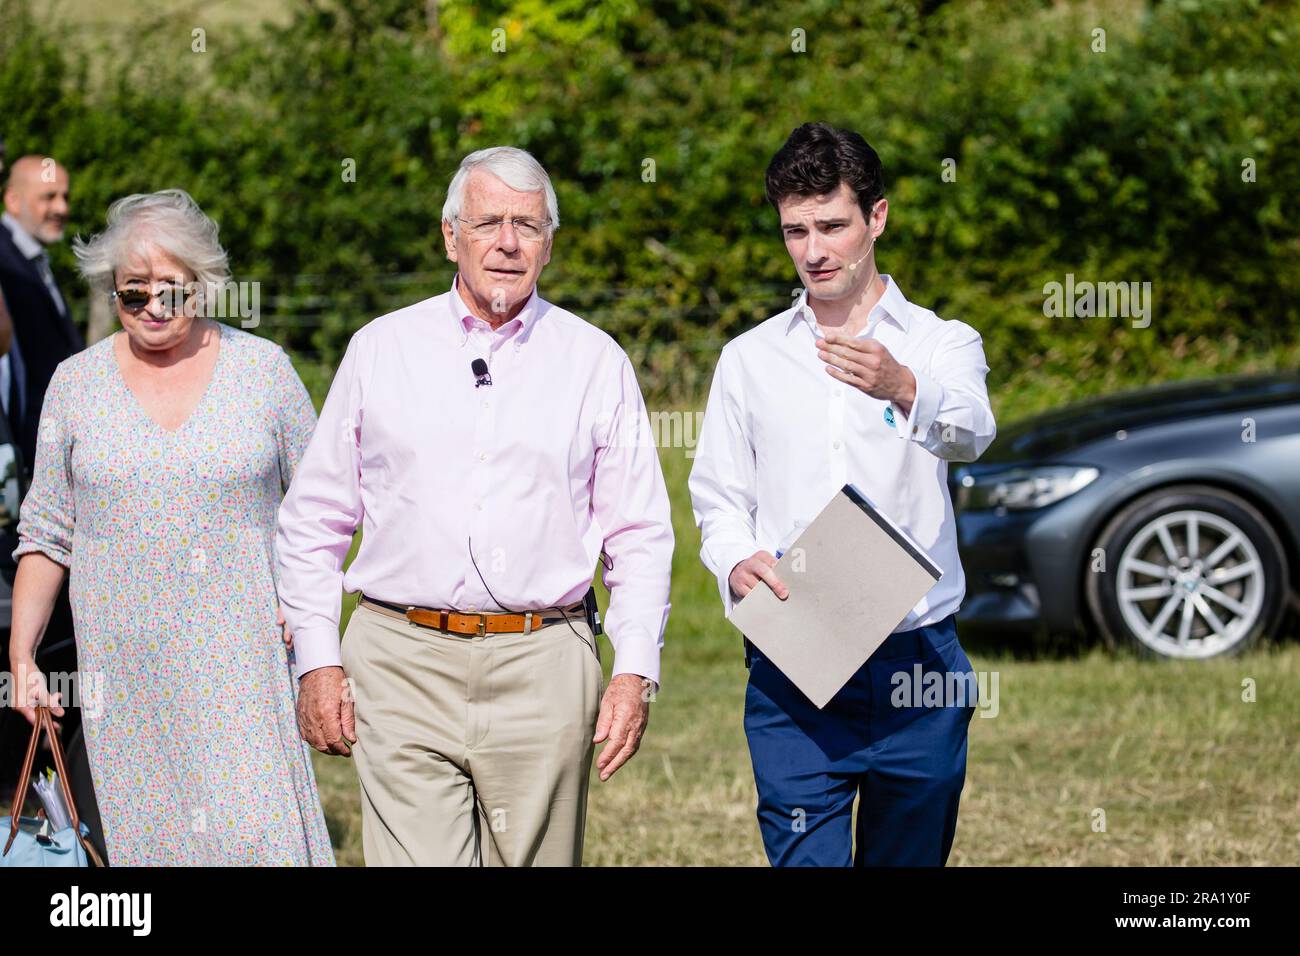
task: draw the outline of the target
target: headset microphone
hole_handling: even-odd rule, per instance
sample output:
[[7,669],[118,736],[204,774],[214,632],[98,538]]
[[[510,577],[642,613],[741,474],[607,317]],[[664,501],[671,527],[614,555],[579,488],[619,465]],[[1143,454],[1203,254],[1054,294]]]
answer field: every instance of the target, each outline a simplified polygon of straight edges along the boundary
[[848,266],[849,271],[854,271],[860,263],[866,259],[871,253],[874,248],[874,241],[872,245],[864,255]]

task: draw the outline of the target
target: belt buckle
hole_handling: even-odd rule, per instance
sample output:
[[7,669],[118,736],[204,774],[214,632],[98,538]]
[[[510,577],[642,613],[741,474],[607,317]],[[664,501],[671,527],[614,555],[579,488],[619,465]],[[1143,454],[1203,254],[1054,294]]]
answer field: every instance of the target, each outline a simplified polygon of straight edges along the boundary
[[477,615],[479,619],[477,637],[486,637],[487,614],[481,612]]

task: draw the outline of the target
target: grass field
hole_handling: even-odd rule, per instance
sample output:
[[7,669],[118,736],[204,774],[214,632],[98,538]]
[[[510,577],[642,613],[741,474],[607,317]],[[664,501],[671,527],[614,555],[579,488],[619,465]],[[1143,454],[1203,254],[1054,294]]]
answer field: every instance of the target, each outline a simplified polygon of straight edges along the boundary
[[[1300,862],[1300,709],[1300,645],[1291,639],[1239,658],[1200,663],[1150,662],[1093,648],[1070,654],[1030,654],[1025,646],[964,643],[976,669],[998,674],[998,715],[972,718],[967,781],[950,865],[1295,865]],[[677,533],[671,616],[665,641],[663,683],[640,752],[608,782],[592,781],[585,861],[589,865],[766,865],[754,817],[755,791],[741,723],[746,674],[738,634],[722,619],[715,583],[701,564],[685,486],[690,462],[679,448],[662,452]],[[314,754],[320,790],[340,865],[363,865],[358,787],[351,761]],[[1242,701],[1244,680],[1254,681],[1255,702]]]

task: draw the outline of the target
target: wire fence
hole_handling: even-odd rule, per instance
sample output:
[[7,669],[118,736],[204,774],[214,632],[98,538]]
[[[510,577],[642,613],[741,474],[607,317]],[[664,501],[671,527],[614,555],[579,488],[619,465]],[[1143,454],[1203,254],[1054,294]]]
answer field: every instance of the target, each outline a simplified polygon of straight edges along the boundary
[[[681,288],[625,285],[598,286],[561,282],[549,287],[544,280],[538,291],[547,300],[574,313],[610,334],[623,346],[638,369],[646,395],[660,402],[695,402],[704,392],[717,355],[729,337],[788,307],[800,289],[789,282],[755,282],[729,292],[726,301],[712,288],[699,288],[683,303]],[[241,300],[251,314],[223,314],[222,319],[280,343],[303,365],[317,366],[316,376],[331,375],[351,335],[372,319],[447,291],[453,278],[449,271],[432,270],[349,275],[303,273],[238,276],[237,281],[256,291]],[[88,341],[95,341],[114,329],[112,310],[84,295],[73,303],[78,316],[89,316]]]

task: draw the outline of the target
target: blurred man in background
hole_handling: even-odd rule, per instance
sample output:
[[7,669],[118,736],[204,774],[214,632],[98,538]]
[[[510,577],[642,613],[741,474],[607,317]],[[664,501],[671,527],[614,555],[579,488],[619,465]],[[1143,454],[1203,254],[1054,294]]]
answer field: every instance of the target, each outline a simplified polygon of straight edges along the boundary
[[29,470],[34,457],[37,425],[45,392],[55,367],[65,358],[85,347],[50,267],[46,247],[62,241],[68,216],[69,174],[50,157],[24,156],[14,162],[3,193],[4,211],[0,218],[0,281],[14,326],[14,342],[0,371],[0,397],[23,453],[24,467]]
[[[12,322],[8,312],[6,303],[2,292],[0,292],[0,361],[3,361],[9,350],[12,336]],[[0,182],[3,181],[6,151],[4,140],[0,138]],[[4,434],[3,438],[8,442],[9,436]],[[3,405],[7,409],[7,402]]]

